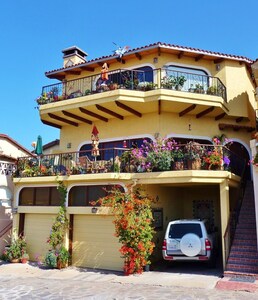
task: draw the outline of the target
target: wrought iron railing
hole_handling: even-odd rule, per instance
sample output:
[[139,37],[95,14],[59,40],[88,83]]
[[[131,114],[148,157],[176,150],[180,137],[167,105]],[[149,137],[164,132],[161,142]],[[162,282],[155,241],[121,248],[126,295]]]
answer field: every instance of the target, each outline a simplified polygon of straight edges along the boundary
[[[169,164],[162,168],[156,167],[152,156],[152,166],[149,165],[148,156],[139,158],[134,149],[118,148],[100,149],[97,157],[92,156],[91,150],[76,152],[72,152],[25,157],[18,158],[16,177],[52,176],[61,175],[91,174],[116,172],[127,173],[148,172],[178,170],[227,170],[241,176],[241,159],[235,155],[226,148],[222,146],[204,145],[197,144],[202,148],[191,149],[188,144],[178,146],[168,154],[170,158]],[[179,146],[182,151],[178,152]],[[164,159],[167,165],[167,158]],[[164,156],[168,153],[164,151]]]
[[49,85],[42,88],[41,96],[36,99],[39,105],[45,104],[57,101],[81,97],[101,92],[110,91],[116,89],[123,89],[147,91],[159,88],[177,90],[188,92],[214,95],[222,97],[226,102],[226,88],[220,80],[219,78],[215,77],[198,74],[177,71],[170,68],[161,68],[148,71],[121,69],[107,72],[107,79],[102,79],[102,74],[98,74],[86,77],[64,81],[60,83]]

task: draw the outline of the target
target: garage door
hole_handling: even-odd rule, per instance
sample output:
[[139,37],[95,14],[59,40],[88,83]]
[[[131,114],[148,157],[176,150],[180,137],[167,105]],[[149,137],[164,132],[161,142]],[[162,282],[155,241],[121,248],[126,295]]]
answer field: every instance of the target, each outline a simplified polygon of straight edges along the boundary
[[45,255],[49,249],[49,245],[47,244],[47,240],[50,234],[50,232],[55,216],[50,214],[26,214],[25,216],[24,231],[28,247],[28,251],[29,253],[30,259],[35,261],[39,258],[42,259]]
[[122,271],[123,267],[123,260],[119,251],[120,245],[117,238],[114,236],[115,228],[113,222],[112,224],[113,217],[109,216],[74,215],[73,244],[73,255],[72,259],[73,265],[83,267],[103,269],[116,270]]

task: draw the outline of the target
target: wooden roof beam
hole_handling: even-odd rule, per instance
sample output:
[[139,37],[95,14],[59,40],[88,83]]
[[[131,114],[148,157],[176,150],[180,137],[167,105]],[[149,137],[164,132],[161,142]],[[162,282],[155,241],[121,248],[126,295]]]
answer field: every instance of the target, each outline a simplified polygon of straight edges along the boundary
[[49,117],[56,120],[66,123],[73,126],[78,127],[79,125],[78,123],[74,122],[58,116],[51,113],[48,113]]
[[218,64],[223,62],[224,60],[224,58],[219,58],[214,60],[214,64]]
[[184,51],[180,51],[178,54],[178,59],[182,59],[180,58],[184,55]]
[[216,121],[221,119],[225,117],[224,116],[227,114],[223,112],[223,113],[220,114],[215,117],[215,119]]
[[97,109],[108,114],[113,116],[121,120],[125,119],[124,118],[123,116],[119,114],[104,107],[100,105],[96,104]]
[[41,120],[43,124],[47,125],[60,129],[62,128],[62,126],[51,122],[45,120]]
[[66,71],[67,74],[72,75],[80,75],[81,73],[81,71]]
[[209,107],[209,108],[204,110],[204,111],[201,112],[196,115],[196,118],[200,118],[213,111],[214,109],[214,107]]
[[89,120],[82,117],[76,115],[72,113],[62,110],[62,113],[66,116],[70,117],[83,122],[91,125],[93,122]]
[[80,67],[81,70],[85,70],[90,72],[94,72],[95,70],[95,68],[91,67],[84,66]]
[[184,110],[179,113],[179,117],[181,117],[188,113],[196,108],[196,104],[194,104],[190,106]]
[[136,51],[135,55],[137,59],[138,58],[140,61],[142,58],[142,56],[138,53]]
[[123,63],[121,64],[125,64],[125,60],[121,59],[123,58],[117,57],[116,59],[117,61]]
[[202,59],[204,56],[205,55],[201,54],[197,56],[196,55],[195,60],[196,62]]
[[244,117],[238,117],[237,119],[236,117],[236,122],[239,123],[242,121],[243,121]]
[[223,123],[219,123],[218,125],[220,130],[223,130],[229,128],[233,129],[234,131],[238,131],[242,129],[248,131],[246,132],[250,132],[255,131],[255,127],[242,125],[230,124]]
[[100,115],[90,111],[81,107],[79,107],[79,110],[83,113],[89,115],[105,122],[108,122],[108,119]]
[[118,101],[115,101],[116,105],[121,108],[139,117],[142,117],[142,114],[141,113],[126,105]]

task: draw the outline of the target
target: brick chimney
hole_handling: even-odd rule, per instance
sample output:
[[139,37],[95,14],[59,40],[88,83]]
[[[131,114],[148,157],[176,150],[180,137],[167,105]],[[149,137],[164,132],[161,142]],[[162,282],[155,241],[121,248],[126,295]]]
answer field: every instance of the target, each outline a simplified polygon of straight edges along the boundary
[[88,54],[76,46],[73,46],[62,50],[64,62],[63,60],[63,67],[70,67],[77,64],[86,62],[86,58]]

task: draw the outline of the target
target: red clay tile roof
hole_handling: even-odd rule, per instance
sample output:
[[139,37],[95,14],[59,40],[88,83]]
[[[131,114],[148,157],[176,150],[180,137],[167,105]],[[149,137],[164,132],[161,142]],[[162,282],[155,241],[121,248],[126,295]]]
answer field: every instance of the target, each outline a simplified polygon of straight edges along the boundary
[[[227,54],[226,54],[219,52],[215,52],[207,50],[204,50],[196,48],[182,46],[171,44],[159,42],[158,42],[144,46],[132,49],[127,51],[124,55],[125,56],[129,54],[135,53],[152,48],[158,48],[158,47],[171,49],[173,50],[177,50],[199,54],[214,56],[214,57],[235,60],[243,61],[251,65],[254,61],[246,57],[242,56]],[[81,65],[89,65],[92,63],[112,58],[117,56],[114,54],[108,56],[104,56],[90,60],[86,62],[76,64],[71,67],[55,69],[56,70],[49,71],[45,73],[46,75],[60,71],[70,69],[72,69]]]

